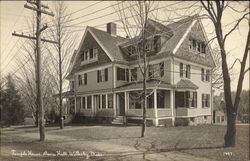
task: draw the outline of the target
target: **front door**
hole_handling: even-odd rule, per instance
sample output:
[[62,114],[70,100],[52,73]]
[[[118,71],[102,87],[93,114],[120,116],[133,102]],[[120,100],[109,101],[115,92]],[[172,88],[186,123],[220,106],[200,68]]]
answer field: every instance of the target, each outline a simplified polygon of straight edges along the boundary
[[119,93],[119,115],[121,116],[125,116],[125,97],[124,93]]

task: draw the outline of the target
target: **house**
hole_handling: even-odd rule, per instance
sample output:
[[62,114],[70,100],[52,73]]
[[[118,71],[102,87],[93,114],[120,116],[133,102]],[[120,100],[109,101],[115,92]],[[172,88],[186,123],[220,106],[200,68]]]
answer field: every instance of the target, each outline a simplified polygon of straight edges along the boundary
[[226,110],[225,107],[224,97],[224,93],[222,93],[224,92],[220,93],[220,95],[216,96],[214,96],[213,101],[214,99],[213,104],[213,123],[218,124],[226,124],[227,119],[225,111]]
[[[147,89],[149,91],[147,99],[147,124],[156,126],[167,125],[174,125],[179,122],[186,122],[191,125],[194,124],[212,123],[212,101],[211,70],[215,65],[204,29],[200,20],[196,16],[192,16],[168,25],[164,25],[149,18],[147,25],[146,24],[147,38],[146,50],[149,62]],[[67,78],[70,83],[70,90],[67,94],[69,102],[69,112],[73,114],[78,114],[86,119],[91,118],[113,122],[125,121],[130,122],[142,120],[142,105],[141,101],[142,77],[136,56],[134,43],[123,37],[117,35],[116,23],[107,23],[107,31],[103,31],[92,27],[87,27],[78,48],[73,55]],[[148,34],[153,32],[154,34]]]

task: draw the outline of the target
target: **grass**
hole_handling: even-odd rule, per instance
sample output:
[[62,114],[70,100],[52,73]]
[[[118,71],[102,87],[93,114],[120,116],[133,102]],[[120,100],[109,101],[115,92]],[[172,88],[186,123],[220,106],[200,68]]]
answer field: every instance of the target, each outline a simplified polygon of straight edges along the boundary
[[[34,138],[38,137],[36,128],[15,129],[7,134],[7,132],[3,131],[3,136],[4,140],[2,143],[2,147],[22,149],[28,145],[34,152],[44,150],[52,151],[56,149],[63,150],[93,150],[105,152],[105,148],[109,148],[110,152],[114,153],[116,150],[118,153],[124,149],[132,148],[144,152],[145,154],[150,153],[178,152],[194,156],[207,158],[212,160],[225,161],[243,161],[249,159],[249,126],[237,126],[237,139],[236,147],[232,148],[224,148],[223,145],[224,140],[223,140],[226,129],[226,126],[220,125],[203,125],[199,126],[179,127],[148,127],[144,138],[140,138],[140,127],[138,126],[123,127],[105,126],[91,126],[67,127],[62,131],[55,127],[47,128],[46,133],[47,131],[48,140],[43,143],[35,141]],[[19,130],[19,134],[15,133]]]

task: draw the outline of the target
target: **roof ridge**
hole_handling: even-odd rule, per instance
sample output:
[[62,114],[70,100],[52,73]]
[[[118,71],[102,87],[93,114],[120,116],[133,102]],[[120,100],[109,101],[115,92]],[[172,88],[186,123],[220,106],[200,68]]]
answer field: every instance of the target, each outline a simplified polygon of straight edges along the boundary
[[90,26],[89,27],[88,25],[89,29],[93,29],[104,33],[112,37],[113,38],[119,38],[126,39],[126,38],[119,35],[113,36],[106,32],[106,31],[98,29],[94,27]]

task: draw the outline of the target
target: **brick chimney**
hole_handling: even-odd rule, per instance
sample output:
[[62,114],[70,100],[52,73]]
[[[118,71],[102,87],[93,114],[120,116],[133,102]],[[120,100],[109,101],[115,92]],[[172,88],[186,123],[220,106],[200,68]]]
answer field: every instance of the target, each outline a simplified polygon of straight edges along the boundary
[[117,32],[116,24],[111,22],[107,24],[107,33],[111,34],[112,36],[116,36]]

